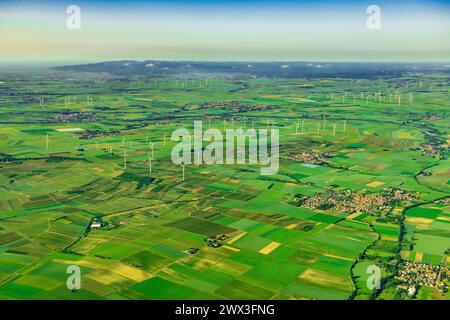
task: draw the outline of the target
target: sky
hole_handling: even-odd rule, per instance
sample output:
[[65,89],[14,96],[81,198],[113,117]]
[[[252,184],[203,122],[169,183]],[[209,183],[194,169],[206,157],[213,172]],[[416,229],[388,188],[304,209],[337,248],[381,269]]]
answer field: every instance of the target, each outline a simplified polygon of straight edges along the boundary
[[[111,60],[197,60],[220,61],[335,61],[450,62],[450,1],[389,0],[385,1],[287,0],[272,1],[242,0],[202,0],[186,1],[172,0],[136,1],[77,1],[42,1],[0,0],[0,63],[93,62]],[[380,7],[380,29],[368,29],[366,20],[372,15],[366,11],[371,4]],[[66,8],[70,5],[77,5],[80,9],[80,29],[67,28],[67,20],[74,17]]]

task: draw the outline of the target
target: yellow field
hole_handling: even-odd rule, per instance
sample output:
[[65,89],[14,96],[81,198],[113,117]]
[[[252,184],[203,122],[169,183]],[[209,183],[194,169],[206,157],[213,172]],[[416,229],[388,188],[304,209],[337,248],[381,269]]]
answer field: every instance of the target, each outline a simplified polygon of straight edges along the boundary
[[350,215],[345,218],[347,219],[353,219],[361,215],[362,214],[364,213],[361,212],[356,212],[352,214],[350,214]]
[[421,262],[423,257],[423,253],[419,252],[416,252],[414,260],[416,262]]
[[370,183],[365,186],[371,187],[373,188],[378,187],[385,184],[386,183],[378,181],[374,181]]
[[450,221],[450,217],[441,215],[442,216],[438,216],[436,220]]
[[280,243],[276,242],[272,242],[266,246],[259,251],[259,253],[266,254],[266,255],[270,253],[281,245]]
[[420,224],[424,225],[429,224],[433,222],[433,219],[424,218],[418,217],[407,217],[406,220],[407,223],[416,224]]
[[402,139],[417,139],[408,131],[397,131],[396,133],[396,137]]
[[340,256],[328,254],[324,254],[324,256],[335,258],[344,260],[351,261],[353,262],[354,260],[353,259]]
[[245,232],[239,234],[238,235],[231,239],[226,243],[231,244],[242,237],[247,233]]
[[121,276],[137,282],[140,282],[149,278],[153,275],[147,272],[132,266],[119,262],[116,263],[108,265],[108,269],[112,271],[112,272]]
[[86,275],[86,279],[87,278],[91,279],[97,282],[108,286],[127,281],[127,279],[115,273],[103,269],[101,270],[97,270]]
[[310,269],[308,269],[300,275],[299,278],[318,285],[335,287],[338,286],[345,290],[353,290],[350,280],[345,278],[338,277],[332,274],[321,271]]
[[230,262],[226,260],[224,260],[213,266],[212,269],[217,271],[229,274],[236,276],[240,275],[251,269],[251,266],[249,266],[245,264],[237,262]]
[[224,245],[223,248],[234,252],[239,252],[240,250],[240,249]]
[[59,128],[55,129],[56,131],[61,132],[76,132],[85,131],[84,129],[76,127],[77,128]]
[[403,259],[408,260],[409,258],[410,251],[402,251],[401,250],[400,255]]
[[71,265],[75,264],[79,266],[82,266],[90,268],[97,269],[101,267],[101,265],[95,263],[90,261],[82,260],[77,260],[75,261],[71,260],[53,259],[52,261],[54,262],[61,263],[69,265]]

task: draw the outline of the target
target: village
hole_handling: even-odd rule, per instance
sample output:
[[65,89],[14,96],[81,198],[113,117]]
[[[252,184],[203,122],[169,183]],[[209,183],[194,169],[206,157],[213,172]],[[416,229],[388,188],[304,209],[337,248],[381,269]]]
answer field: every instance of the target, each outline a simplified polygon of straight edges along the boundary
[[418,289],[418,287],[423,286],[435,287],[442,292],[446,291],[448,288],[450,276],[450,271],[448,267],[437,265],[432,265],[416,262],[406,262],[400,266],[399,274],[395,277],[401,283],[397,288],[404,291],[410,296],[415,295]]
[[417,200],[417,196],[415,195],[396,188],[388,188],[383,190],[383,194],[361,193],[354,190],[335,191],[333,190],[318,194],[303,201],[304,202],[300,205],[305,208],[314,210],[317,209],[323,210],[332,209],[341,212],[353,213],[358,211],[374,214],[385,212],[390,212],[394,207],[394,205],[400,202],[413,202]]
[[90,139],[102,137],[106,137],[119,135],[121,133],[118,131],[112,131],[104,132],[97,130],[86,130],[88,131],[85,131],[80,135],[80,139]]
[[337,155],[331,152],[310,151],[311,152],[305,152],[301,153],[291,154],[285,157],[286,159],[290,159],[299,162],[304,163],[315,164],[320,165],[329,163],[330,162],[326,159],[332,158],[336,156]]
[[101,118],[99,117],[92,116],[92,112],[67,112],[57,116],[50,120],[50,122],[97,122],[101,120]]

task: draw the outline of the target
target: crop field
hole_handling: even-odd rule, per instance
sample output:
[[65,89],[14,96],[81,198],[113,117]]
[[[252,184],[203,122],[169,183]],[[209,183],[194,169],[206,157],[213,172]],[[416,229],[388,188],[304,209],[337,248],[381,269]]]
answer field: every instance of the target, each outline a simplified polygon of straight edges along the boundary
[[[0,299],[450,299],[449,280],[441,271],[442,285],[405,284],[401,275],[405,264],[450,267],[450,237],[449,78],[448,69],[377,76],[292,77],[274,76],[249,77],[241,74],[205,73],[200,74],[119,76],[110,73],[73,70],[48,69],[41,71],[0,72]],[[175,164],[171,159],[172,150],[178,143],[171,135],[178,128],[194,131],[194,121],[202,120],[203,128],[279,130],[279,171],[273,175],[261,175],[261,164]],[[73,265],[81,268],[81,289],[71,290],[67,286],[67,268]],[[374,289],[367,286],[370,265],[381,269],[381,288]],[[416,288],[416,294],[407,294],[404,286]]]

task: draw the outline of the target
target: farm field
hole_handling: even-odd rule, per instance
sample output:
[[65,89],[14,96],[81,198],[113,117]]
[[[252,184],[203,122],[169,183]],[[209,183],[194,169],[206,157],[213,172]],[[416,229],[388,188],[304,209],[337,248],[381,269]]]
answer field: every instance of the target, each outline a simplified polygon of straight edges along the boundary
[[[299,77],[277,73],[264,76],[249,76],[243,73],[119,74],[66,67],[33,71],[0,72],[0,299],[388,299],[449,299],[450,236],[449,81],[448,69],[436,68],[430,71],[358,75]],[[204,128],[279,130],[279,171],[274,175],[262,175],[259,164],[216,164],[194,163],[183,166],[171,162],[171,152],[178,142],[171,139],[173,131],[182,127],[194,132],[194,121],[202,120]],[[72,265],[80,266],[81,289],[67,289],[67,268]],[[381,269],[381,288],[367,287],[371,265]],[[429,283],[411,282],[409,275],[423,271],[436,277]]]

